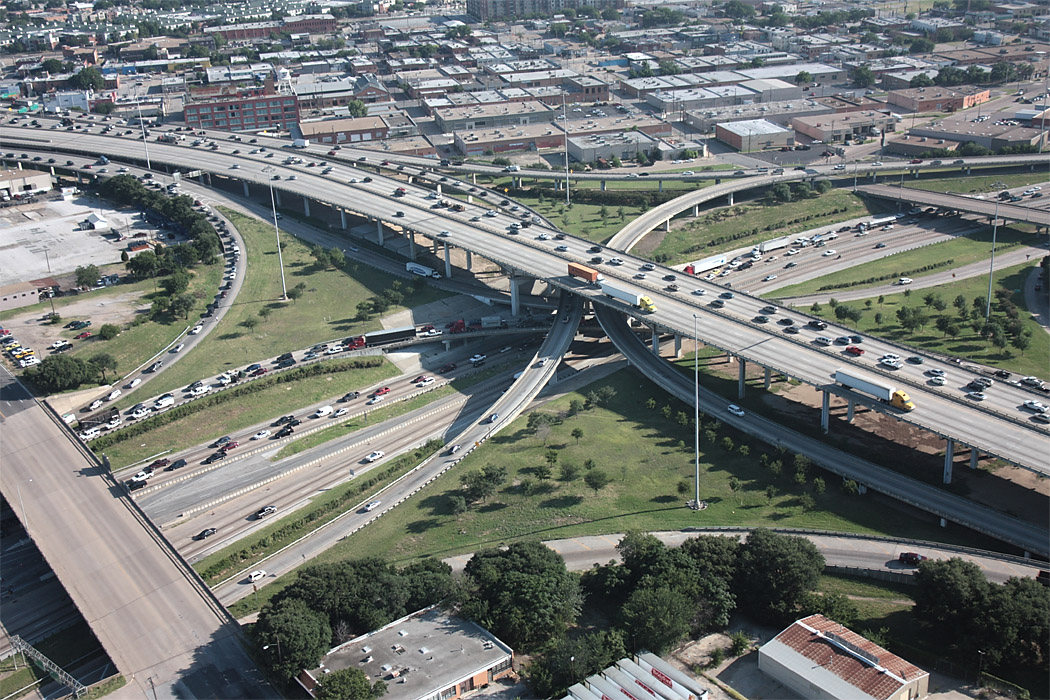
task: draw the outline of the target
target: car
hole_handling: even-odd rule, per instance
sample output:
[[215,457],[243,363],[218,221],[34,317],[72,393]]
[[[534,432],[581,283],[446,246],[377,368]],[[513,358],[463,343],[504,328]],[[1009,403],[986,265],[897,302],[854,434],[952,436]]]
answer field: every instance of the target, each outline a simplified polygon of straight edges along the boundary
[[225,450],[221,449],[210,455],[204,460],[204,464],[208,464],[225,459],[228,455]]
[[275,514],[277,510],[275,506],[269,505],[262,508],[255,513],[255,519],[262,519],[270,515]]
[[268,368],[263,367],[259,367],[250,373],[250,376],[254,377],[261,376],[269,372]]
[[788,326],[783,329],[784,334],[798,334],[800,331],[799,327],[795,326]]
[[588,250],[589,253],[598,253],[602,252],[602,247],[598,245],[593,245],[595,246],[591,246]]
[[240,446],[238,441],[231,440],[220,447],[221,451],[228,452]]
[[914,355],[908,357],[906,361],[911,364],[919,365],[924,364],[925,360],[920,356]]
[[148,469],[152,470],[160,467],[164,467],[170,465],[170,460],[165,458],[160,458],[148,465]]
[[469,360],[470,362],[475,363],[480,362],[486,359],[487,357],[485,354],[475,353]]
[[217,532],[216,528],[210,527],[206,528],[193,537],[192,539],[199,541],[204,540],[213,535]]
[[388,387],[381,387],[376,389],[370,394],[369,393],[369,398],[373,398],[378,396],[382,396],[386,394],[390,393],[391,389]]
[[823,330],[827,328],[827,323],[815,319],[808,322],[807,325],[809,327],[818,330]]
[[432,377],[425,377],[416,383],[416,387],[425,387],[435,383],[436,380]]
[[267,428],[258,432],[252,436],[251,440],[261,440],[269,437],[271,433]]
[[197,325],[189,331],[189,334],[194,335],[196,335],[200,333],[203,329],[203,325]]
[[785,326],[794,326],[794,320],[786,317],[778,319],[777,324]]
[[763,278],[763,281],[771,281],[777,279],[777,275],[775,274],[769,274]]
[[925,373],[932,377],[944,377],[946,374],[944,370],[937,368],[931,368]]
[[283,425],[290,422],[295,419],[293,415],[287,415],[281,417],[275,421],[272,425],[277,426]]
[[905,277],[900,277],[897,283],[899,285],[906,285],[911,284],[913,280],[911,278]]
[[899,360],[895,360],[888,358],[882,358],[878,361],[880,365],[889,369],[899,369],[904,366]]
[[166,466],[164,470],[167,471],[174,471],[183,467],[188,464],[187,460],[183,459],[178,459]]
[[835,344],[844,345],[848,345],[852,342],[848,336],[840,336],[835,339]]
[[972,391],[967,393],[967,397],[975,401],[983,401],[986,397],[986,393],[979,391]]
[[692,291],[692,294],[698,296],[702,296],[706,295],[706,291],[705,289],[697,288]]
[[274,435],[278,439],[285,437],[294,433],[294,428],[290,425],[285,425]]
[[488,418],[487,422],[491,424],[494,424],[499,418],[500,413],[492,413]]
[[1031,420],[1043,424],[1050,424],[1050,413],[1036,413],[1031,416]]
[[1048,408],[1046,405],[1038,401],[1032,400],[1027,400],[1023,402],[1023,408],[1039,413],[1043,413],[1047,412]]
[[862,349],[854,345],[851,345],[845,348],[845,352],[852,355],[857,356],[861,356],[866,352]]
[[908,565],[916,566],[929,558],[925,556],[914,552],[904,552],[899,555],[898,560],[900,563]]
[[727,292],[724,292],[719,295],[721,299],[731,299],[735,296],[733,292],[725,291]]
[[899,362],[902,358],[898,355],[893,353],[886,353],[879,359],[885,359],[890,360],[895,362]]
[[[376,509],[381,505],[381,501],[376,500],[367,504],[364,508],[364,512],[370,512]],[[379,453],[380,455],[383,453]]]
[[353,391],[345,394],[339,400],[339,402],[346,402],[355,399],[359,398],[361,392]]
[[92,334],[90,331],[86,331],[79,334],[74,337],[76,339],[86,339],[92,336]]
[[714,308],[721,308],[725,306],[725,301],[721,299],[713,299],[709,305]]
[[833,256],[837,254],[835,250],[833,249],[829,249],[822,253],[822,257],[829,257]]
[[734,415],[742,418],[745,414],[744,410],[738,406],[734,404],[730,404],[727,408],[728,412]]
[[385,451],[377,450],[372,452],[366,457],[366,461],[370,463],[377,461],[385,456]]
[[446,455],[450,456],[455,454],[461,449],[461,445],[457,444],[452,444],[446,452]]
[[453,371],[457,369],[457,363],[448,363],[442,366],[439,370],[439,372],[444,373]]
[[942,376],[937,377],[932,377],[929,382],[931,385],[938,386],[943,386],[947,383],[947,379]]
[[1043,381],[1034,376],[1025,376],[1019,380],[1021,384],[1038,388],[1043,388]]
[[679,286],[676,284],[671,283],[673,284],[666,285],[665,290],[671,292],[676,292],[679,290]]
[[249,573],[249,582],[254,583],[266,577],[267,573],[263,570],[257,570]]
[[177,353],[181,352],[182,349],[184,349],[185,345],[184,343],[180,343],[174,347],[169,351],[172,353]]
[[1008,379],[1012,376],[1010,372],[1005,370],[998,370],[994,372],[995,376],[1002,379]]
[[89,411],[93,411],[99,409],[103,404],[103,399],[95,399],[90,405],[88,409]]
[[567,245],[561,244],[563,245],[560,245],[556,246],[555,250],[559,252],[567,252],[569,249]]

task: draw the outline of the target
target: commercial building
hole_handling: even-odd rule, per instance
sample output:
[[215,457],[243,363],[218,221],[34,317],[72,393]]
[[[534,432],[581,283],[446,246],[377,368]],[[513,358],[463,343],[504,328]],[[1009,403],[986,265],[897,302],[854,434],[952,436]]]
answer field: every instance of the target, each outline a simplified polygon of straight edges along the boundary
[[563,700],[599,700],[615,698],[645,698],[649,700],[707,700],[709,692],[699,681],[669,664],[655,654],[642,653],[630,658],[622,659],[601,671],[570,687]]
[[49,173],[32,170],[0,170],[0,197],[9,198],[20,197],[24,195],[50,191],[52,187],[51,177]]
[[384,697],[388,700],[454,700],[512,673],[513,650],[491,633],[472,622],[449,614],[434,606],[399,619],[373,632],[361,636],[331,650],[317,668],[300,672],[296,682],[313,697],[327,674],[349,668],[360,669],[367,675],[370,683],[383,679],[387,689]]
[[899,118],[895,115],[874,111],[840,113],[818,116],[805,116],[793,118],[790,124],[795,131],[816,140],[828,143],[872,136],[882,132],[894,132]]
[[28,282],[19,282],[6,285],[0,287],[0,311],[4,311],[19,308],[37,303],[39,300],[39,292],[36,285]]
[[360,142],[379,141],[387,138],[390,129],[384,119],[380,117],[366,116],[367,117],[305,121],[299,123],[299,130],[303,138],[322,144],[342,144],[346,143],[355,144]]
[[489,153],[503,153],[515,151],[536,151],[563,147],[565,132],[552,124],[529,124],[500,129],[455,132],[453,146],[459,153],[469,156],[479,156]]
[[359,101],[369,104],[390,101],[390,91],[372,75],[366,75],[340,80],[299,81],[293,87],[301,110],[321,110],[333,107],[344,106],[353,101]]
[[577,9],[585,5],[596,7],[599,11],[608,8],[623,9],[626,5],[626,0],[467,0],[466,7],[467,14],[479,22],[506,20],[527,15],[543,15],[552,16],[566,9]]
[[616,157],[622,161],[633,159],[641,152],[647,152],[653,149],[660,141],[641,132],[631,131],[614,134],[593,134],[589,136],[577,136],[568,138],[568,150],[570,158],[578,162],[590,163],[602,160],[609,161]]
[[226,88],[203,95],[195,94],[188,97],[184,109],[184,119],[189,126],[202,129],[211,128],[233,131],[279,130],[290,131],[299,121],[298,99],[295,95],[279,94],[272,89],[272,82],[263,88]]
[[909,128],[909,134],[912,140],[925,138],[930,144],[929,149],[944,147],[932,144],[942,140],[963,143],[969,142],[996,151],[1009,147],[1026,146],[1038,147],[1046,143],[1047,133],[1039,128],[1003,124],[997,125],[990,121],[977,123],[962,119],[945,120],[934,125]]
[[794,141],[794,131],[762,119],[715,124],[715,135],[717,139],[725,143],[738,151],[745,152],[774,148],[790,147]]
[[205,28],[204,32],[220,34],[227,40],[240,40],[263,39],[269,38],[272,33],[282,33],[295,34],[300,33],[323,34],[330,34],[336,30],[337,22],[333,16],[325,14],[289,17],[279,21],[256,22]]
[[541,123],[552,123],[559,113],[537,101],[528,102],[507,102],[495,104],[477,104],[470,106],[434,110],[437,126],[445,133],[507,127]]
[[986,88],[972,88],[966,87],[952,88],[931,87],[927,88],[912,88],[888,91],[886,103],[909,111],[918,112],[936,111],[941,112],[952,112],[976,106],[990,100],[990,90]]
[[817,614],[797,621],[759,649],[758,664],[760,670],[805,698],[853,700],[917,700],[928,696],[929,677],[928,673],[837,623]]

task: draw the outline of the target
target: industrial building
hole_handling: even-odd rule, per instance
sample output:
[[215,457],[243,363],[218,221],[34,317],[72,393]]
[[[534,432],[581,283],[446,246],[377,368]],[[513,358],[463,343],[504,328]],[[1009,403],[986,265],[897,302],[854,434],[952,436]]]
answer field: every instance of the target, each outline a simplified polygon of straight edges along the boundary
[[929,673],[822,615],[816,614],[797,621],[759,649],[758,664],[760,670],[805,698],[825,700],[919,700],[929,693]]
[[591,163],[601,160],[610,161],[614,158],[618,158],[622,161],[633,159],[641,152],[647,152],[653,149],[660,141],[642,132],[634,131],[612,134],[594,134],[587,136],[576,136],[568,138],[568,150],[570,158],[583,163]]
[[19,197],[30,194],[50,191],[52,187],[51,177],[49,173],[32,170],[0,170],[0,196],[6,199]]
[[496,637],[473,622],[449,614],[435,606],[411,614],[374,631],[356,638],[329,651],[317,668],[301,671],[297,678],[299,685],[313,697],[327,674],[349,668],[360,669],[367,675],[370,685],[382,679],[386,685],[385,700],[421,700],[435,698],[454,700],[512,673],[513,650]]
[[599,11],[608,8],[623,9],[626,5],[626,0],[467,0],[466,7],[467,14],[477,21],[482,22],[505,20],[528,15],[545,15],[549,17],[565,9],[576,9],[584,5],[596,7]]
[[672,666],[655,654],[644,652],[630,658],[622,659],[598,673],[588,677],[583,682],[572,685],[563,700],[607,700],[613,698],[628,698],[652,700],[707,700],[709,693],[697,680]]
[[875,111],[839,113],[817,116],[805,116],[793,118],[790,125],[795,131],[816,140],[828,143],[864,138],[882,133],[895,131],[899,119],[896,115]]
[[216,129],[233,131],[278,130],[290,131],[299,121],[298,99],[295,95],[281,94],[272,89],[272,80],[267,80],[266,86],[261,88],[246,88],[224,87],[213,91],[193,93],[187,100],[184,109],[184,119],[189,126],[199,129]]
[[386,139],[389,133],[389,127],[383,118],[379,117],[365,116],[367,117],[305,121],[299,123],[299,130],[302,137],[321,144],[338,144],[377,141]]
[[715,135],[717,139],[725,143],[738,151],[747,152],[766,149],[787,147],[794,144],[794,131],[762,119],[715,124]]
[[888,91],[886,102],[903,110],[915,112],[953,112],[977,106],[990,100],[990,89],[964,86],[954,88],[934,87],[922,87]]

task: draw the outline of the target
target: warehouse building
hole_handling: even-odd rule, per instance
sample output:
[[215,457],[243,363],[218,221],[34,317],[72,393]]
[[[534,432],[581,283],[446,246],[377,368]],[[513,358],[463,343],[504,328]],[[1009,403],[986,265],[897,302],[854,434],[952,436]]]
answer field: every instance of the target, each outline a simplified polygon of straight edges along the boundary
[[50,191],[52,187],[51,177],[48,173],[37,171],[16,169],[14,170],[0,170],[0,196],[7,198],[14,198],[31,194]]
[[883,132],[894,132],[899,119],[896,115],[873,111],[839,113],[821,116],[805,116],[793,118],[790,124],[795,131],[816,140],[831,143],[877,135]]
[[790,129],[778,125],[762,119],[715,124],[715,137],[740,152],[750,152],[758,150],[788,147],[794,144],[794,132]]
[[901,89],[888,92],[886,101],[888,105],[892,105],[908,111],[917,112],[952,112],[973,107],[984,103],[990,100],[990,90],[986,88],[980,88],[963,86],[958,88],[925,87]]
[[585,163],[597,162],[601,160],[610,161],[614,158],[618,158],[622,161],[633,159],[641,152],[648,152],[659,144],[658,140],[642,132],[634,131],[611,134],[594,134],[587,136],[572,137],[568,139],[568,151],[571,158],[578,162]]
[[760,670],[805,698],[821,700],[918,700],[927,696],[929,691],[929,674],[925,671],[822,615],[816,614],[797,621],[759,649],[758,664]]

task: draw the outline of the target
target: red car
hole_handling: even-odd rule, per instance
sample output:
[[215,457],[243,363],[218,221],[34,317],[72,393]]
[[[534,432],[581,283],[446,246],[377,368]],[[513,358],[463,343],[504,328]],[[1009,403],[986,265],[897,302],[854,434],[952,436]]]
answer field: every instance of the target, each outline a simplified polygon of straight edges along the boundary
[[156,460],[148,466],[152,469],[166,466],[170,464],[170,459],[161,458]]
[[908,565],[916,566],[927,559],[927,556],[912,552],[904,552],[899,555],[898,562]]
[[228,442],[219,449],[221,449],[228,452],[239,446],[239,442],[235,441]]
[[852,355],[858,356],[862,356],[865,352],[864,350],[856,346],[851,345],[845,348],[845,352],[846,352]]
[[376,390],[369,395],[369,398],[373,398],[377,396],[384,395],[390,392],[390,387],[383,387]]
[[75,339],[85,339],[92,336],[92,332],[86,331],[75,336]]
[[457,367],[456,363],[450,363],[441,367],[439,371],[443,373],[454,371]]
[[919,164],[923,162],[923,160],[918,158],[909,161],[910,164]]
[[418,383],[423,381],[428,378],[429,378],[429,375],[423,374],[412,380],[412,383]]
[[265,374],[269,371],[266,367],[261,367],[252,372],[250,376],[261,376]]
[[335,150],[331,150],[329,151],[328,151],[327,155],[332,156],[336,155],[336,151]]

